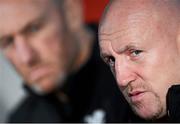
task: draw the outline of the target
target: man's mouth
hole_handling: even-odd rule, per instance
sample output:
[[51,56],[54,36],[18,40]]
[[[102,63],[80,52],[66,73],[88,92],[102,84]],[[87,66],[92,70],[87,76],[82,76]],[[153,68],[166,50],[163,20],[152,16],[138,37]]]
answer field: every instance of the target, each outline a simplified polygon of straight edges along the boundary
[[131,91],[133,92],[128,93],[128,95],[131,101],[134,103],[141,101],[145,93],[145,91],[142,91],[138,90],[140,91],[137,90],[135,91]]
[[36,69],[35,69],[32,71],[31,71],[29,76],[32,81],[36,81],[42,78],[48,74],[49,74],[49,70],[50,71],[47,67],[41,67]]

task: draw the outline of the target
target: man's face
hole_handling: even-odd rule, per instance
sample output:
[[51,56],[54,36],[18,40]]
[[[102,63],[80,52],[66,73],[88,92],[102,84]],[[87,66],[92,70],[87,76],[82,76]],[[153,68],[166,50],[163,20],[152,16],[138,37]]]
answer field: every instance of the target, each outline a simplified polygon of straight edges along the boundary
[[115,7],[110,9],[110,10],[106,15],[100,27],[99,34],[99,41],[101,52],[102,57],[105,62],[109,65],[113,73],[122,92],[134,111],[143,118],[148,119],[156,119],[161,117],[166,114],[166,94],[168,89],[171,85],[176,83],[180,81],[180,77],[179,76],[180,72],[180,68],[179,53],[176,44],[175,37],[170,29],[167,32],[166,25],[160,24],[164,22],[153,16],[150,11],[142,11],[132,12],[123,10],[119,10],[120,7]]
[[5,55],[15,67],[16,69],[30,87],[35,87],[40,89],[44,92],[49,92],[55,89],[58,83],[62,83],[72,65],[73,65],[73,60],[76,56],[78,50],[75,41],[71,37],[64,29],[64,25],[62,21],[61,13],[58,10],[50,0],[6,0],[2,0],[0,4],[0,46],[2,51]]

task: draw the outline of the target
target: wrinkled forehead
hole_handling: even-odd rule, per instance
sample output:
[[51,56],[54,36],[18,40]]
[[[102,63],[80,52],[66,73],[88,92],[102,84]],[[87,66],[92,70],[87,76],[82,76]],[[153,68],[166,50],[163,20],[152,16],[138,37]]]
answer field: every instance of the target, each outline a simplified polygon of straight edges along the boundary
[[131,28],[131,26],[134,27],[138,28],[139,27],[145,27],[147,24],[152,22],[153,20],[154,22],[157,15],[154,11],[153,13],[153,9],[147,9],[144,7],[139,5],[139,7],[138,9],[135,7],[131,5],[120,5],[124,3],[114,1],[116,2],[111,3],[107,11],[101,21],[99,31],[100,34],[109,33],[107,34],[112,34],[122,29],[119,28]]
[[47,11],[48,9],[49,0],[0,0],[0,31],[6,31],[8,27],[11,27],[12,31],[15,25],[19,25],[20,28],[22,26],[29,21],[31,21]]
[[[142,46],[144,47],[151,42],[160,40],[161,34],[164,32],[161,32],[161,27],[163,28],[162,24],[160,27],[161,18],[160,20],[158,13],[156,13],[154,9],[151,9],[150,5],[149,7],[148,5],[149,9],[143,6],[139,5],[135,7],[129,4],[130,5],[124,5],[114,4],[115,3],[111,4],[108,10],[102,20],[100,25],[99,32],[99,42],[101,49],[105,48],[105,44],[110,44],[110,45],[114,50],[121,49],[120,46],[124,48],[131,45],[136,46]],[[110,43],[105,43],[108,42]]]
[[103,42],[112,42],[114,46],[118,47],[118,43],[119,45],[120,43],[126,45],[126,43],[130,43],[130,42],[134,44],[141,42],[141,43],[145,43],[145,39],[147,41],[153,34],[157,29],[157,25],[155,20],[152,19],[155,18],[151,16],[155,16],[150,13],[150,12],[143,10],[145,11],[139,11],[131,13],[120,11],[116,10],[118,11],[112,11],[112,13],[106,17],[105,18],[104,22],[101,24],[99,32],[99,39],[100,43]]
[[169,28],[173,28],[178,26],[176,24],[178,20],[177,17],[178,16],[179,18],[179,12],[177,9],[176,3],[175,0],[169,0],[165,1],[159,0],[138,0],[138,2],[135,0],[112,0],[108,7],[107,8],[101,21],[99,30],[100,34],[103,33],[107,33],[112,34],[112,33],[117,31],[120,27],[128,27],[139,24],[138,25],[138,27],[144,26],[148,26],[149,24],[147,23],[152,23],[157,26],[160,25],[166,27],[168,27],[167,25],[169,24]]

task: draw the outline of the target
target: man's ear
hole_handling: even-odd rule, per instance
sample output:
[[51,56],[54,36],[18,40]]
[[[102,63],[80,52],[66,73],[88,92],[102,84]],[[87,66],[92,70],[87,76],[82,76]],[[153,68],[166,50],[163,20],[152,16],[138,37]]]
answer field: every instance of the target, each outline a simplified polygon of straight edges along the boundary
[[68,26],[69,29],[73,32],[77,32],[83,28],[85,24],[84,20],[83,5],[83,1],[81,0],[64,0],[64,10],[66,17],[66,22]]
[[177,47],[180,55],[180,22],[178,28],[177,33],[177,37],[176,39],[177,43]]

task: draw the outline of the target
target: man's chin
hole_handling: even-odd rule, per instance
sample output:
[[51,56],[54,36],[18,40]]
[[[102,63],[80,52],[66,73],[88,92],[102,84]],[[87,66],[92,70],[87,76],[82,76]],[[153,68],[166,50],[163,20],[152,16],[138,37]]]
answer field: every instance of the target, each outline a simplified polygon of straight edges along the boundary
[[153,108],[149,110],[148,109],[148,108],[139,109],[135,108],[132,110],[140,117],[146,120],[151,120],[152,121],[160,118],[161,117],[162,109],[158,108],[157,111],[153,111],[152,112]]
[[53,88],[52,86],[47,88],[44,87],[40,85],[36,84],[30,86],[31,90],[34,90],[32,91],[39,95],[45,95],[50,93],[54,91],[55,89],[55,85]]
[[42,87],[36,84],[32,85],[30,85],[31,90],[37,94],[40,95],[44,95],[48,93],[47,91],[46,91],[42,88],[40,88]]
[[63,83],[64,84],[66,78],[65,77],[62,73],[61,75],[58,79],[54,80],[56,78],[50,78],[46,79],[48,78],[42,79],[40,80],[31,84],[30,87],[36,94],[43,95],[48,94],[53,92],[59,88],[62,87]]
[[32,85],[30,85],[31,90],[37,94],[40,95],[44,95],[49,94],[57,90],[60,86],[62,82],[55,82],[57,83],[53,82],[52,83],[48,82],[38,82],[40,83],[35,83]]

